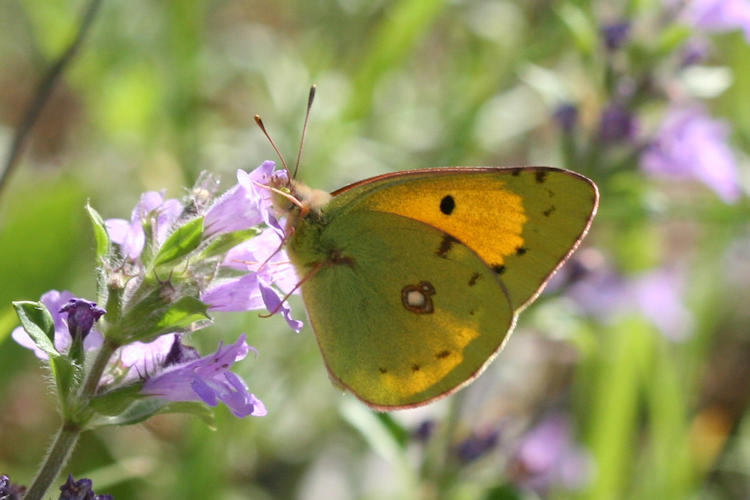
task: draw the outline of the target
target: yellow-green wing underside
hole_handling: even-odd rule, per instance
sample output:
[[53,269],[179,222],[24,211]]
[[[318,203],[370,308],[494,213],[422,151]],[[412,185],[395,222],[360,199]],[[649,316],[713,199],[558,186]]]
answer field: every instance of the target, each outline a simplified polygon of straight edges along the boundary
[[[438,228],[471,248],[496,272],[507,290],[515,311],[520,311],[534,299],[557,268],[575,249],[589,227],[598,203],[598,190],[590,180],[573,172],[549,167],[488,168],[437,168],[394,173],[350,185],[335,192],[331,205],[358,210],[373,210],[398,214],[418,220]],[[449,214],[444,213],[446,196],[451,198],[452,209]]]
[[[414,406],[451,393],[474,378],[499,350],[514,321],[514,315],[504,288],[490,268],[472,251],[458,243],[440,255],[436,253],[446,236],[442,231],[403,216],[366,210],[351,210],[342,217],[333,217],[321,233],[320,248],[337,249],[335,259],[325,264],[302,285],[303,298],[323,356],[331,377],[373,407],[384,409]],[[294,250],[290,248],[290,256],[295,260]]]

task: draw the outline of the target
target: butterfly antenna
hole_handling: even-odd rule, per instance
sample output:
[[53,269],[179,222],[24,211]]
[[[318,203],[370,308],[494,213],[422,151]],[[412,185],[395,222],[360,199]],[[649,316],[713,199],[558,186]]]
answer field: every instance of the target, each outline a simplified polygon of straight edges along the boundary
[[285,170],[289,175],[289,168],[282,154],[277,146],[267,131],[260,116],[256,114],[254,117],[256,123],[262,131],[270,143],[277,154]]
[[291,179],[296,179],[297,173],[301,159],[303,149],[310,116],[311,108],[314,101],[316,90],[316,85],[313,84],[310,89],[308,101],[304,123],[301,136],[300,144],[296,161],[294,172]]

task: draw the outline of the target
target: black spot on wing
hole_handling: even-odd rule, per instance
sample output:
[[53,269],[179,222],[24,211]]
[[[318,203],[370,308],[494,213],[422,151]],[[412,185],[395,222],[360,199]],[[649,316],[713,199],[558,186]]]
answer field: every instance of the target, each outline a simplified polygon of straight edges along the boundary
[[436,255],[440,257],[445,258],[447,253],[449,252],[453,244],[460,242],[456,238],[450,235],[445,234],[442,239],[439,247],[437,251],[436,250]]
[[537,183],[543,183],[546,181],[547,173],[546,171],[537,171],[535,174],[535,178]]
[[388,370],[386,368],[380,367],[378,369],[381,374],[384,374],[388,372]]
[[546,217],[548,217],[554,213],[556,209],[557,208],[553,205],[551,205],[551,206],[542,212],[542,214]]
[[442,199],[440,203],[440,210],[443,214],[447,215],[451,215],[456,206],[454,198],[450,195],[445,195]]
[[492,268],[495,273],[499,275],[504,273],[506,269],[507,268],[503,265],[493,265]]
[[470,278],[469,282],[468,283],[469,286],[474,286],[479,278],[480,278],[480,274],[478,273],[474,273]]
[[436,356],[437,359],[443,359],[449,356],[451,351],[445,350],[442,351],[437,353]]
[[417,364],[416,363],[412,365],[411,369],[415,372],[419,371],[421,367]]
[[511,171],[511,175],[515,177],[519,176],[523,170],[522,168],[513,168]]
[[521,256],[525,254],[527,252],[527,248],[523,247],[517,247],[516,250],[516,254],[517,256]]

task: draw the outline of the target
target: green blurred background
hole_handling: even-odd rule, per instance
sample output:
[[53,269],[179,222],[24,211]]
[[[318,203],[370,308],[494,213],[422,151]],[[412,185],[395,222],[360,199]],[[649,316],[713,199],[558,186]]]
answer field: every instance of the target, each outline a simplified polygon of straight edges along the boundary
[[[141,191],[164,188],[168,197],[181,196],[203,170],[213,171],[231,186],[236,168],[250,169],[276,155],[251,119],[257,112],[289,160],[296,154],[309,85],[319,85],[300,176],[308,184],[330,190],[369,176],[401,169],[448,165],[556,165],[580,171],[599,183],[602,200],[599,214],[572,270],[523,315],[506,349],[472,387],[426,408],[379,416],[330,385],[310,328],[295,336],[279,318],[261,320],[255,313],[216,315],[216,325],[188,340],[206,352],[244,332],[260,354],[237,369],[270,410],[267,417],[238,420],[219,406],[215,433],[195,419],[166,415],[132,427],[108,429],[85,435],[67,471],[94,479],[95,490],[122,499],[180,498],[257,499],[506,498],[750,498],[750,422],[746,417],[750,369],[750,206],[745,196],[730,205],[699,184],[650,179],[638,167],[639,140],[603,144],[598,133],[603,111],[627,82],[652,86],[627,102],[643,139],[656,129],[674,91],[687,93],[732,127],[730,136],[744,187],[748,185],[750,126],[750,45],[739,31],[711,35],[712,50],[698,77],[680,72],[674,56],[695,30],[666,16],[663,1],[564,1],[210,0],[104,1],[88,36],[45,107],[23,156],[0,196],[0,471],[28,485],[59,421],[38,360],[9,339],[16,322],[10,300],[35,300],[48,289],[68,289],[81,296],[94,297],[93,240],[83,208],[87,199],[105,217],[127,218]],[[4,154],[40,77],[74,37],[85,1],[8,0],[0,3],[0,156]],[[617,293],[610,297],[592,280],[593,292],[604,297],[599,315],[565,294],[581,280],[610,273],[625,285],[661,268],[680,275],[672,288],[686,322],[679,339],[662,335],[657,322]],[[550,416],[564,416],[566,437],[541,440],[553,449],[561,438],[577,457],[570,481],[560,472],[540,488],[518,453],[529,431]],[[628,48],[615,52],[604,50],[599,27],[623,19],[631,21]],[[579,114],[575,130],[566,136],[552,117],[564,103],[575,103]],[[463,447],[497,433],[474,457],[462,454]],[[426,440],[413,435],[425,421],[435,430]]]

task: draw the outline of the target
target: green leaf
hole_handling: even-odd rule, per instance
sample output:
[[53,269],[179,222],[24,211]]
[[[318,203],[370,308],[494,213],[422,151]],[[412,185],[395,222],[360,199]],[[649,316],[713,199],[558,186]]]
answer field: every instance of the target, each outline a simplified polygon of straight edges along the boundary
[[216,430],[215,414],[212,408],[203,403],[197,402],[171,402],[162,408],[159,413],[163,414],[168,413],[186,413],[198,417],[212,430]]
[[681,46],[689,39],[692,34],[692,30],[684,25],[674,24],[666,27],[659,32],[655,47],[657,55],[661,57],[666,56]]
[[510,484],[503,484],[488,489],[484,496],[484,500],[521,500],[523,497],[514,485]]
[[110,249],[111,241],[104,221],[98,212],[88,203],[87,203],[85,207],[90,219],[96,244],[96,257],[100,260],[105,258],[108,254]]
[[131,384],[108,391],[98,395],[90,401],[90,405],[98,413],[112,417],[116,416],[124,412],[134,401],[142,398],[140,391],[143,385],[142,381],[137,383]]
[[15,309],[22,326],[34,342],[37,347],[51,357],[61,356],[54,346],[54,338],[55,332],[54,325],[54,321],[48,309],[41,302],[27,301],[14,301],[13,305]]
[[258,235],[261,231],[255,228],[222,234],[212,239],[210,244],[201,252],[200,259],[203,259],[217,256],[225,253],[232,248],[243,242],[248,240]]
[[404,449],[398,441],[387,425],[383,425],[383,421],[377,416],[377,413],[356,402],[347,399],[339,408],[342,417],[353,427],[358,430],[360,434],[369,444],[372,450],[382,457],[391,462],[396,463],[406,463]]
[[99,418],[94,420],[90,423],[88,428],[92,429],[98,427],[120,425],[130,425],[140,423],[157,414],[174,413],[184,413],[196,416],[209,426],[212,430],[216,430],[215,418],[212,409],[203,403],[195,402],[171,402],[161,399],[153,397],[148,397],[136,401],[131,404],[120,414],[113,416]]
[[92,420],[87,428],[93,429],[98,427],[120,425],[130,425],[142,422],[161,411],[165,407],[170,403],[168,401],[156,398],[151,397],[140,399],[132,403],[122,412],[115,416],[103,417]]
[[49,311],[41,302],[23,301],[12,302],[22,326],[37,347],[49,356],[49,365],[55,381],[59,398],[62,405],[63,413],[65,413],[68,396],[77,386],[77,382],[80,381],[80,366],[75,364],[68,356],[63,355],[57,351],[54,345],[54,321]]
[[135,341],[148,342],[165,333],[174,333],[193,329],[196,323],[212,320],[207,312],[208,306],[196,298],[189,296],[185,296],[172,303],[165,303],[157,290],[148,297],[144,299],[132,309],[128,311],[119,324],[113,326],[109,333],[116,341],[129,343]]
[[207,305],[193,297],[187,296],[180,299],[169,307],[155,327],[161,332],[159,334],[171,331],[182,330],[191,326],[195,323],[201,321],[209,320],[210,318],[207,313]]
[[68,356],[62,355],[50,356],[49,365],[55,381],[63,415],[68,416],[67,410],[69,397],[77,388],[81,380],[82,370],[80,365],[76,365]]
[[186,255],[197,248],[201,241],[203,233],[203,227],[204,217],[199,217],[189,221],[180,227],[170,235],[161,247],[153,262],[154,266],[162,265],[175,260]]
[[582,9],[571,2],[566,2],[556,11],[563,22],[569,29],[578,48],[587,55],[592,55],[597,45],[598,37],[598,31],[595,25],[587,13]]
[[388,431],[394,439],[404,450],[410,439],[410,432],[390,415],[392,414],[381,412],[372,412],[375,416],[383,425]]

